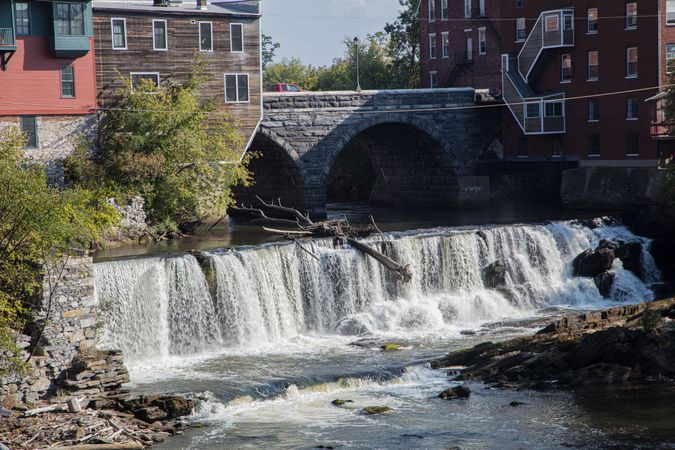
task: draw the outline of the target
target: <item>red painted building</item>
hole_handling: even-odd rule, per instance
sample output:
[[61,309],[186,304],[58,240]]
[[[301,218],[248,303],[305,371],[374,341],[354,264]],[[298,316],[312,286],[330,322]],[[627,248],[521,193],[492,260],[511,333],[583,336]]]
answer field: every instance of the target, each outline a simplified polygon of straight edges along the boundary
[[[422,0],[420,15],[422,19],[422,82],[425,87],[469,86],[488,89],[501,94],[505,105],[503,113],[503,153],[505,159],[528,161],[579,161],[580,166],[655,166],[660,148],[650,132],[656,114],[653,102],[646,101],[659,92],[658,86],[666,84],[666,59],[675,56],[675,1],[655,0],[446,0]],[[667,7],[672,18],[673,28],[668,22]]]
[[17,126],[29,136],[26,152],[28,157],[55,168],[60,160],[71,152],[80,136],[93,136],[96,122],[96,84],[91,3],[86,1],[50,2],[7,0],[0,0],[0,53],[2,60],[0,75],[0,127]]

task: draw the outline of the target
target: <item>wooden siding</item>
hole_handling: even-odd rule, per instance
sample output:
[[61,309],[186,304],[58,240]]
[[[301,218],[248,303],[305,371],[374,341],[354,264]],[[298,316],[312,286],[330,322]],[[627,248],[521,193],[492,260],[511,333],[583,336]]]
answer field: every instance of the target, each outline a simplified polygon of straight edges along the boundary
[[[99,107],[104,108],[114,106],[118,98],[118,93],[122,85],[120,76],[128,79],[131,72],[159,72],[162,83],[168,79],[184,80],[190,70],[197,51],[205,58],[207,80],[202,89],[202,97],[215,99],[220,109],[232,115],[248,142],[254,133],[261,115],[260,26],[260,20],[256,18],[228,17],[201,14],[197,11],[192,16],[164,14],[160,10],[156,14],[121,11],[113,13],[94,10],[94,24]],[[244,73],[249,75],[249,103],[225,103],[224,78],[225,73]],[[113,17],[126,19],[127,50],[112,50],[111,21]],[[153,19],[167,20],[168,51],[153,51]],[[213,52],[199,52],[199,21],[213,23]],[[230,46],[230,23],[242,23],[244,30],[244,53],[232,53]]]

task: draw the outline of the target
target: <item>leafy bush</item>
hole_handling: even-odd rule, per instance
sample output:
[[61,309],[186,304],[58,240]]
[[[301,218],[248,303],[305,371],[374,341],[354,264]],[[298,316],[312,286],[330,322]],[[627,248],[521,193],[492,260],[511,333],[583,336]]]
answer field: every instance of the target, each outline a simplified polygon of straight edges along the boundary
[[158,88],[146,80],[132,89],[130,81],[125,79],[120,101],[116,108],[107,114],[102,129],[102,147],[99,153],[82,150],[67,162],[68,179],[88,188],[96,186],[115,191],[120,202],[139,194],[144,198],[149,222],[164,230],[179,227],[187,229],[211,216],[224,214],[226,207],[233,203],[232,185],[251,183],[251,175],[246,166],[249,156],[240,161],[244,142],[235,122],[223,111],[218,109],[214,100],[200,98],[199,89],[207,79],[202,75],[204,62],[198,57],[185,82],[166,81]]
[[661,328],[663,322],[662,311],[659,309],[652,309],[651,307],[647,307],[643,312],[640,318],[640,324],[643,328],[643,329],[649,333],[653,333],[657,331]]
[[[96,192],[80,188],[69,189],[61,191],[48,185],[47,177],[42,166],[29,164],[22,159],[25,137],[15,128],[0,130],[0,354],[16,355],[17,350],[12,343],[11,330],[21,330],[29,307],[39,303],[42,296],[41,271],[42,266],[75,249],[87,249],[98,240],[103,231],[118,221],[119,217],[116,211],[107,205],[104,198]],[[9,368],[17,369],[15,361],[11,359],[0,360],[0,372]]]

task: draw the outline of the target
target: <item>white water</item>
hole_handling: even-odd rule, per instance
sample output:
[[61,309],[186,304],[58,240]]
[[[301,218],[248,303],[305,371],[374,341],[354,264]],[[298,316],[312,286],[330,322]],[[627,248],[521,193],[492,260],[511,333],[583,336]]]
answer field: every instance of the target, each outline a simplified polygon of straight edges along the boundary
[[[623,227],[602,226],[593,230],[566,221],[545,225],[524,225],[493,227],[477,230],[436,229],[431,231],[389,234],[390,254],[394,259],[410,264],[413,275],[412,283],[401,287],[377,262],[349,248],[333,249],[330,242],[303,243],[318,257],[318,261],[294,245],[276,245],[208,254],[213,269],[212,296],[203,270],[193,256],[139,259],[95,264],[96,295],[104,311],[103,346],[121,349],[130,360],[196,354],[227,349],[282,348],[281,344],[313,336],[326,336],[352,328],[378,335],[407,336],[448,335],[492,321],[532,316],[540,309],[549,306],[594,308],[608,306],[591,279],[572,277],[572,259],[587,248],[595,248],[600,239],[625,240],[639,239]],[[652,298],[650,289],[617,260],[613,268],[617,278],[611,294],[613,302],[640,301]],[[507,289],[496,290],[485,288],[481,275],[482,268],[499,259],[506,264],[509,276]],[[658,273],[646,249],[643,253],[643,263],[648,282],[657,279]]]

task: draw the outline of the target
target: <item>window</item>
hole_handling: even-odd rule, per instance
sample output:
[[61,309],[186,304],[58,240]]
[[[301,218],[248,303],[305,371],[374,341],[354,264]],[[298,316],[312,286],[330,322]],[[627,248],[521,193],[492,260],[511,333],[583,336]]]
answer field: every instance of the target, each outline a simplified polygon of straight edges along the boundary
[[526,104],[525,114],[525,118],[528,119],[539,118],[540,116],[540,103],[538,102],[532,102]]
[[449,19],[448,0],[441,0],[441,16],[442,20],[447,20]]
[[486,38],[486,28],[478,28],[478,37],[479,51],[479,55],[485,55],[487,51]]
[[588,122],[598,122],[600,118],[600,114],[599,99],[588,99]]
[[626,49],[626,78],[637,78],[638,74],[638,51],[637,47],[630,47]]
[[666,69],[667,73],[674,73],[675,71],[675,44],[667,44],[666,47]]
[[29,5],[27,2],[15,2],[15,19],[16,35],[30,35]]
[[562,54],[561,57],[561,82],[570,82],[572,79],[572,58],[570,54]]
[[225,101],[229,103],[244,103],[249,102],[249,74],[225,74]]
[[300,92],[300,89],[296,86],[287,84],[283,84],[285,85],[282,85],[282,91],[285,92]]
[[435,21],[436,15],[436,9],[435,4],[436,0],[428,0],[429,22],[430,21],[431,22]]
[[599,135],[589,135],[588,138],[588,156],[596,156],[594,157],[600,156],[600,139]]
[[566,13],[564,14],[563,15],[563,30],[567,31],[568,30],[573,30],[574,28],[574,18],[573,14]]
[[449,33],[447,32],[443,32],[442,34],[441,32],[442,38],[442,57],[444,58],[448,58],[449,56]]
[[131,81],[131,85],[132,89],[138,89],[142,87],[147,90],[151,91],[159,87],[160,81],[160,74],[157,72],[131,72],[130,75]]
[[588,52],[588,67],[587,80],[599,80],[599,52],[596,50],[592,50]]
[[639,105],[637,97],[631,97],[627,99],[626,108],[626,116],[627,120],[637,120],[639,116]]
[[436,59],[437,54],[436,49],[436,34],[429,34],[429,58],[432,59]]
[[244,51],[243,24],[236,24],[234,23],[230,25],[230,35],[231,51],[237,53],[243,53]]
[[168,50],[167,29],[167,24],[166,20],[153,20],[153,49],[156,50],[164,51]]
[[59,35],[84,35],[84,4],[56,3],[57,21],[57,30]]
[[529,153],[528,148],[528,140],[526,136],[519,136],[518,145],[518,157],[523,158],[527,158]]
[[666,21],[667,25],[675,25],[675,0],[667,0],[666,5],[666,17],[667,15]]
[[516,7],[518,8],[522,8],[524,5],[524,0],[516,0]]
[[123,50],[127,49],[126,30],[126,20],[123,18],[111,18],[112,40],[112,49]]
[[555,15],[550,15],[546,16],[545,21],[545,31],[548,32],[557,32],[560,30],[559,17],[557,14]]
[[545,102],[544,117],[563,117],[563,103],[560,101],[551,101]]
[[472,0],[464,0],[464,17],[467,18],[471,18]]
[[587,11],[587,33],[597,33],[598,29],[598,8],[589,8]]
[[61,65],[60,68],[61,90],[61,97],[68,98],[75,98],[75,91],[74,68],[72,65]]
[[212,23],[210,22],[199,22],[199,33],[200,47],[200,51],[213,51],[213,46]]
[[435,71],[430,71],[430,88],[432,88],[433,89],[438,87],[438,79],[437,72]]
[[526,30],[526,24],[525,19],[526,18],[522,17],[516,19],[516,40],[517,42],[521,41],[525,41],[526,37],[527,37]]
[[635,156],[639,155],[639,135],[636,133],[627,133],[627,155],[631,156]]
[[637,28],[637,22],[638,18],[637,9],[637,2],[630,2],[626,4],[626,23],[625,25],[626,29],[633,29]]
[[37,118],[34,116],[20,116],[20,128],[21,132],[25,134],[27,142],[25,148],[32,149],[38,148],[37,122]]

